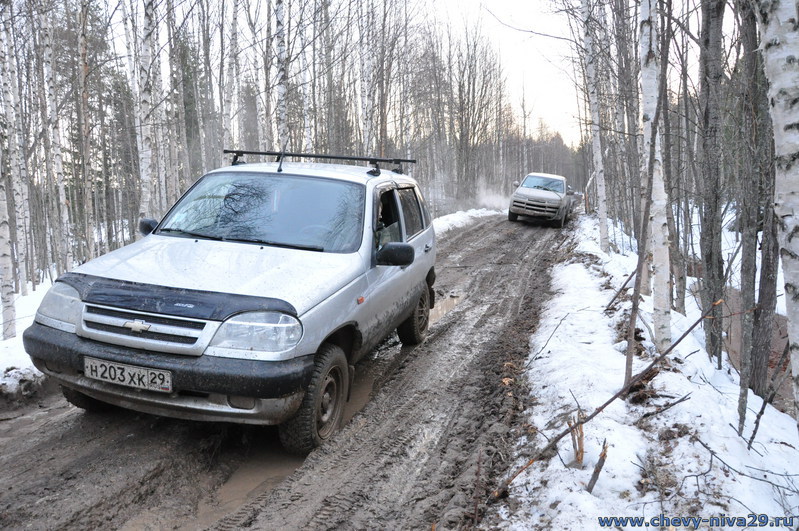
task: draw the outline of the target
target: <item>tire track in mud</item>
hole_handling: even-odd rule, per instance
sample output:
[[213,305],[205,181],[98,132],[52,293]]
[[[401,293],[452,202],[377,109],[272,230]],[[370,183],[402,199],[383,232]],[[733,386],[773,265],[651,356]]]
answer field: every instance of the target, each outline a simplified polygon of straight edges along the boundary
[[440,529],[467,526],[479,520],[486,495],[507,466],[520,402],[526,394],[524,384],[514,377],[527,353],[529,336],[537,321],[540,304],[549,298],[549,269],[558,248],[566,236],[560,231],[507,221],[498,217],[483,218],[453,238],[440,239],[437,289],[462,294],[460,302],[433,327],[425,343],[413,349],[403,349],[397,357],[397,369],[383,382],[368,405],[333,439],[312,454],[288,480],[217,523],[212,529],[239,529],[424,528],[436,524]]
[[67,404],[60,396],[48,395],[0,422],[0,529],[132,529],[199,528],[232,511],[215,525],[216,529],[424,528],[436,523],[440,529],[467,526],[480,517],[482,500],[508,465],[506,457],[516,436],[519,401],[527,394],[514,369],[526,357],[529,335],[536,323],[540,304],[548,298],[550,264],[555,261],[565,234],[557,230],[506,221],[502,216],[491,216],[450,232],[438,240],[438,298],[455,294],[454,307],[433,326],[426,342],[415,348],[400,348],[395,336],[373,352],[360,369],[373,378],[372,398],[330,443],[312,453],[288,479],[270,491],[274,482],[217,510],[201,514],[203,501],[220,502],[219,489],[235,472],[252,465],[249,456],[267,454],[270,459],[286,460],[277,448],[276,430],[172,420],[120,410],[105,414],[85,414]]

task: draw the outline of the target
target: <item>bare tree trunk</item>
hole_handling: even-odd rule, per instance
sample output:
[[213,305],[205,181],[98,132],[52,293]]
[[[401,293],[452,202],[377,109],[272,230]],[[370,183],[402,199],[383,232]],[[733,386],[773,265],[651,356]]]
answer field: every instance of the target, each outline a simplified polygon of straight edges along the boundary
[[796,24],[796,5],[789,2],[776,3],[757,1],[758,9],[762,50],[766,75],[769,81],[770,112],[773,125],[776,162],[775,208],[779,221],[780,254],[785,278],[785,287],[794,394],[794,413],[799,419],[799,238],[795,238],[799,230],[799,196],[796,192],[799,187],[799,97],[799,74],[795,68],[796,54],[799,49],[799,28]]
[[595,21],[591,13],[591,5],[590,0],[583,0],[584,45],[586,52],[586,73],[588,88],[588,94],[591,117],[591,132],[593,163],[594,170],[593,175],[597,185],[597,196],[596,201],[599,217],[600,241],[601,249],[605,252],[609,252],[609,244],[607,222],[607,202],[605,182],[604,165],[600,135],[601,131],[599,103],[599,82],[596,69],[596,64],[599,55],[595,49],[592,27]]
[[96,239],[94,216],[94,194],[93,177],[91,169],[91,131],[89,111],[89,98],[88,79],[89,71],[88,56],[87,31],[89,8],[88,0],[83,0],[80,7],[78,24],[79,34],[79,55],[80,59],[78,73],[79,103],[79,122],[81,126],[80,142],[81,158],[81,172],[84,203],[84,210],[83,223],[87,249],[87,259],[96,257]]
[[[14,293],[12,247],[7,202],[7,193],[5,179],[0,178],[0,302],[2,303],[3,339],[8,339],[16,336],[16,329],[15,324],[16,318],[14,302]],[[0,31],[0,81],[3,87],[4,92],[8,97],[10,79],[8,70],[6,66],[6,29],[5,25]],[[0,19],[7,20],[10,15],[8,5],[0,3]],[[6,128],[12,121],[0,122],[0,137],[10,136]],[[0,148],[0,168],[4,168],[3,151]]]
[[722,305],[711,306],[724,296],[723,258],[721,248],[722,215],[721,200],[721,85],[723,80],[722,27],[724,12],[726,5],[724,0],[711,0],[702,3],[702,26],[700,34],[700,122],[702,146],[701,154],[702,168],[702,196],[700,244],[704,269],[704,274],[701,297],[703,311],[713,308],[710,318],[704,321],[707,351],[711,358],[717,358],[717,367],[721,370],[722,334]]
[[669,242],[669,232],[666,217],[667,201],[662,170],[662,154],[658,124],[654,121],[658,111],[658,100],[660,96],[660,80],[659,20],[657,0],[642,0],[640,8],[640,27],[641,97],[643,140],[643,167],[649,175],[643,177],[652,182],[651,197],[652,220],[642,219],[643,223],[651,222],[654,282],[653,291],[653,299],[654,342],[659,352],[664,352],[671,344],[671,331],[670,316],[671,308]]
[[154,209],[152,204],[153,162],[153,142],[151,126],[152,118],[152,62],[154,21],[154,0],[145,0],[144,7],[144,17],[140,47],[139,68],[140,106],[140,138],[139,167],[141,179],[140,183],[141,189],[139,212],[139,217],[144,218],[152,215]]
[[49,12],[41,14],[42,38],[44,49],[44,73],[47,96],[47,113],[50,124],[50,137],[53,169],[56,192],[58,198],[55,215],[57,230],[59,234],[58,242],[59,248],[59,255],[56,261],[58,273],[62,271],[71,269],[75,261],[72,255],[72,227],[69,220],[69,207],[67,203],[67,197],[64,187],[64,163],[61,151],[61,123],[56,106],[56,96],[55,83],[53,79],[53,40]]
[[17,58],[11,19],[13,13],[10,9],[4,13],[3,19],[2,38],[3,53],[5,60],[3,67],[7,74],[4,78],[3,89],[5,94],[6,116],[9,129],[9,150],[11,171],[10,182],[13,201],[15,227],[10,227],[15,260],[13,271],[19,283],[19,290],[22,295],[27,295],[26,254],[27,250],[26,237],[27,233],[26,220],[29,216],[28,203],[22,189],[27,188],[28,175],[22,133],[18,85],[18,75],[16,65]]
[[360,78],[361,124],[361,131],[362,139],[361,144],[364,155],[371,154],[373,144],[374,94],[374,82],[375,78],[371,36],[375,26],[373,13],[374,7],[371,0],[367,0],[358,4],[359,54],[361,71]]
[[275,37],[277,53],[277,67],[278,75],[276,91],[277,95],[277,107],[278,141],[280,150],[284,150],[288,149],[289,133],[287,104],[288,90],[288,69],[289,65],[286,42],[286,31],[285,29],[287,17],[283,0],[275,0]]

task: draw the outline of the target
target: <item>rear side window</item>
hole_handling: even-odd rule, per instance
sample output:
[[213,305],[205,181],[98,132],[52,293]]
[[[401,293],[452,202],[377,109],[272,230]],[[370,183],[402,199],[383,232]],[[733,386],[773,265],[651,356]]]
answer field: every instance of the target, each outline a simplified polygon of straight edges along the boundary
[[399,195],[405,221],[406,234],[409,239],[422,231],[424,226],[421,209],[414,188],[406,188],[398,190]]

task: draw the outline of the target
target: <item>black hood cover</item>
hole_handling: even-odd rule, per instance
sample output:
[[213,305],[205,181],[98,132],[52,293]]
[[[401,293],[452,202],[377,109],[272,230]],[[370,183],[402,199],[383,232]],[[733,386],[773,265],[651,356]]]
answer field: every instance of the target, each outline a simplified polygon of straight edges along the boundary
[[151,313],[209,320],[222,321],[235,314],[251,311],[278,311],[297,317],[296,309],[289,303],[281,299],[169,287],[100,277],[69,272],[56,279],[75,288],[84,302]]

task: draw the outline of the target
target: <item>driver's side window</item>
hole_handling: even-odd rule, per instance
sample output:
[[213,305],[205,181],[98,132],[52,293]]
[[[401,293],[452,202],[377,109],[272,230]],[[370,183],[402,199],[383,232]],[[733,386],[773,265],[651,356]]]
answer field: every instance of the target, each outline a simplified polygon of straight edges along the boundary
[[402,242],[402,235],[400,227],[400,217],[394,190],[389,190],[381,193],[379,203],[375,229],[375,245],[378,250],[384,246],[388,242]]

